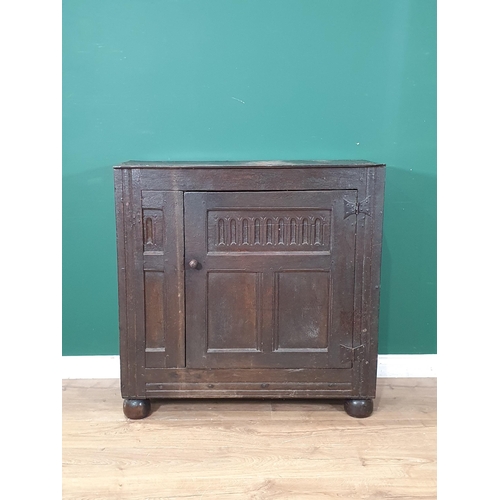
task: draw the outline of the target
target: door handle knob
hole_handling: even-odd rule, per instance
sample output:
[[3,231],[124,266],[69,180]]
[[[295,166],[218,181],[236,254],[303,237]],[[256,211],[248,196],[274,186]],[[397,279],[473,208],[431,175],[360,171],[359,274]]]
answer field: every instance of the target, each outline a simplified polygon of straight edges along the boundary
[[190,268],[195,269],[197,269],[199,264],[199,262],[195,259],[191,259],[193,260],[190,260],[189,264]]

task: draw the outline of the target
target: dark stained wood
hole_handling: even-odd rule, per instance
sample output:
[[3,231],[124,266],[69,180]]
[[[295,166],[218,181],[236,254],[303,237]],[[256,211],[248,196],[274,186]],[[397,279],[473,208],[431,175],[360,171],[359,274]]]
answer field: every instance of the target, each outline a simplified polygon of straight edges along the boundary
[[142,221],[142,242],[143,252],[135,257],[140,260],[140,267],[144,272],[144,296],[146,348],[145,361],[146,367],[185,367],[184,334],[184,302],[183,227],[176,222],[183,217],[183,193],[176,191],[149,191],[141,190]]
[[320,160],[280,161],[276,160],[266,161],[215,161],[211,162],[189,161],[144,161],[130,160],[114,168],[192,168],[202,169],[207,168],[211,169],[216,168],[228,168],[232,169],[239,168],[250,168],[254,169],[261,168],[284,168],[288,170],[292,168],[314,167],[335,168],[342,168],[347,167],[351,168],[358,167],[364,168],[374,166],[384,166],[383,164],[362,160]]
[[290,384],[270,384],[266,387],[259,385],[249,384],[244,387],[242,384],[238,386],[227,384],[215,385],[209,388],[196,385],[191,386],[185,385],[174,388],[167,387],[161,390],[155,390],[153,386],[147,386],[147,396],[153,399],[196,398],[254,398],[277,399],[292,399],[311,398],[332,399],[349,397],[351,393],[351,389],[347,387],[343,389],[339,387],[335,389],[331,389],[322,384],[311,384],[302,384],[297,387]]
[[[185,194],[185,219],[186,260],[195,259],[200,265],[186,273],[186,302],[187,312],[186,335],[188,366],[195,368],[253,368],[257,367],[308,368],[351,368],[351,361],[343,358],[341,345],[352,345],[352,310],[354,283],[354,224],[344,219],[344,198],[353,196],[350,190],[307,192],[237,192],[225,193],[189,192]],[[213,342],[217,339],[227,339],[222,343]]]
[[327,382],[332,388],[338,384],[345,385],[351,385],[351,370],[339,369],[288,369],[274,368],[232,369],[217,369],[211,370],[201,369],[184,368],[180,369],[147,369],[145,375],[146,383],[154,383],[158,381],[175,384],[212,383],[228,383],[232,382],[255,383],[284,382],[296,384],[313,381],[318,382]]
[[127,418],[132,419],[141,419],[146,417],[150,414],[151,408],[151,404],[149,399],[124,399],[123,404],[123,412]]
[[276,273],[275,291],[276,301],[276,333],[275,346],[277,351],[296,350],[302,350],[306,352],[310,349],[327,350],[328,346],[329,317],[331,297],[330,276],[329,271],[289,271]]
[[373,410],[373,399],[347,399],[344,404],[345,410],[347,414],[353,417],[358,418],[364,418],[368,417],[372,414]]
[[130,395],[139,398],[145,396],[145,326],[143,268],[142,258],[143,246],[143,234],[141,218],[140,188],[138,184],[139,178],[139,170],[130,169],[124,171],[116,193],[118,207],[122,203],[122,208],[118,210],[118,219],[117,224],[118,232],[122,231],[122,240],[117,245],[123,247],[123,253],[118,252],[118,260],[119,271],[123,276],[123,281],[120,285],[119,294],[120,320],[120,333],[121,339],[120,346],[122,395]]
[[157,190],[159,186],[174,186],[181,191],[199,191],[199,190],[220,192],[229,191],[260,191],[264,188],[271,191],[284,190],[288,191],[352,189],[360,189],[366,183],[366,168],[322,168],[311,167],[307,168],[295,168],[287,170],[280,168],[257,169],[247,168],[240,168],[236,169],[224,168],[213,169],[207,168],[190,169],[184,168],[147,168],[139,169],[141,173],[141,189]]
[[129,376],[127,349],[129,333],[127,314],[126,295],[127,297],[126,266],[125,224],[128,220],[124,213],[124,205],[126,193],[124,182],[125,170],[114,169],[114,176],[115,206],[116,228],[117,254],[117,263],[118,267],[117,271],[119,298],[119,325],[120,333],[119,337],[120,347],[120,370],[121,374],[120,381],[122,394],[126,394],[130,392],[128,386]]
[[165,367],[165,326],[167,323],[167,316],[165,315],[164,300],[165,293],[164,288],[164,279],[163,272],[151,271],[146,270],[144,274],[145,296],[145,324],[146,346],[146,368],[159,367]]
[[249,350],[254,351],[260,351],[259,332],[258,304],[259,298],[259,273],[231,271],[233,272],[213,272],[207,273],[207,323],[206,352],[225,352],[229,353]]
[[251,162],[126,162],[115,169],[122,396],[131,401],[171,397],[297,397],[348,398],[346,412],[368,417],[371,400],[375,395],[384,179],[383,164],[355,161]]
[[367,317],[366,330],[362,327],[362,343],[367,346],[363,376],[365,383],[360,388],[360,393],[375,397],[375,385],[372,381],[377,379],[378,340],[379,314],[381,279],[382,239],[385,174],[385,168],[369,168],[367,177],[370,181],[371,201],[374,213],[370,221],[371,235],[370,233],[371,245],[369,279],[367,279],[367,289],[371,292],[366,299],[365,312]]

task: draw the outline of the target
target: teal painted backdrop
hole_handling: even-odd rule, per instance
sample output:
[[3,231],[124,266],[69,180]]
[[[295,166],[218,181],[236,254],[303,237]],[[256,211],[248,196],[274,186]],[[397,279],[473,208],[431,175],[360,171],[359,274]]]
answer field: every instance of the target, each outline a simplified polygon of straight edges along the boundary
[[436,353],[436,4],[435,0],[63,0],[63,355],[118,354],[116,262],[112,165],[128,160],[365,159],[387,163],[379,353]]

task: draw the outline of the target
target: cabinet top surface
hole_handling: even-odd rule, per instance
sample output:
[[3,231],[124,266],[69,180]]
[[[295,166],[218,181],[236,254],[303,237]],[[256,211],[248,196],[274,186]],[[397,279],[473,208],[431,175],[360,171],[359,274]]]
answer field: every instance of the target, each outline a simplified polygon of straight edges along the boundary
[[198,161],[146,161],[130,160],[114,167],[115,168],[292,168],[323,167],[353,168],[360,167],[383,167],[385,164],[361,160],[314,160],[280,161],[276,160],[264,161],[214,161],[210,162]]

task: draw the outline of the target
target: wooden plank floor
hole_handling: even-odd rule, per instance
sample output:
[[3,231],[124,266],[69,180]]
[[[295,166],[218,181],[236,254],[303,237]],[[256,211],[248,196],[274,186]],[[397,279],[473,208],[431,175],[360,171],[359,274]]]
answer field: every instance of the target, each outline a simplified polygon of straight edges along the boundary
[[173,400],[153,405],[153,413],[146,420],[128,421],[122,413],[118,380],[63,380],[63,499],[134,499],[138,500],[181,499],[225,500],[248,499],[430,499],[436,499],[436,379],[379,379],[374,414],[368,419],[355,419],[347,416],[341,403],[312,400],[291,401],[219,400]]

